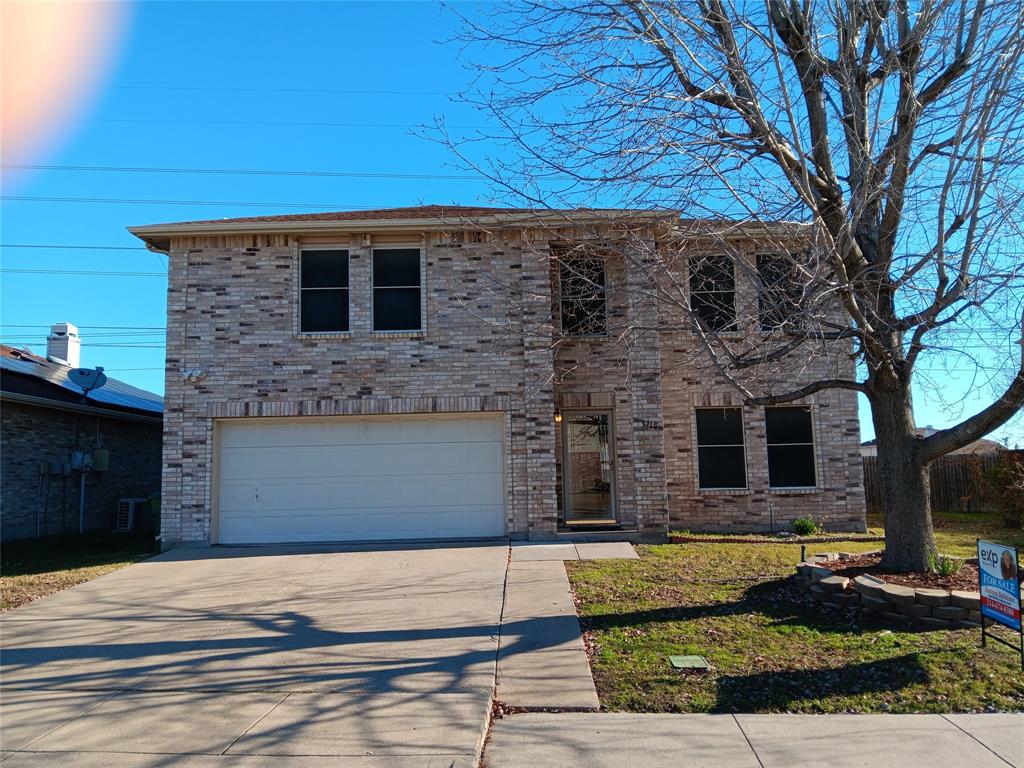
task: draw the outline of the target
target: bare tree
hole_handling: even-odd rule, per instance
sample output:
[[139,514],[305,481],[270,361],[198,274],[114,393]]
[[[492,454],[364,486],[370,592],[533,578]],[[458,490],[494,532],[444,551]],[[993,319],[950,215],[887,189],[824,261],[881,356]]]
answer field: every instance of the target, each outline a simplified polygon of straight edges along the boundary
[[[864,393],[872,409],[885,503],[886,566],[924,571],[935,552],[928,493],[927,464],[1009,421],[1024,404],[1024,374],[1017,345],[1024,330],[1024,238],[1021,231],[1024,176],[1024,5],[1018,0],[621,0],[527,0],[500,7],[484,20],[464,19],[480,79],[466,97],[498,127],[475,138],[504,141],[501,158],[480,157],[472,139],[447,140],[460,157],[529,205],[565,207],[598,198],[636,209],[665,209],[722,221],[720,228],[702,234],[729,252],[728,221],[800,222],[802,247],[766,223],[761,237],[793,255],[788,260],[761,267],[736,253],[737,262],[756,272],[763,288],[755,322],[771,332],[736,339],[735,328],[714,321],[714,296],[670,263],[677,255],[661,253],[650,291],[660,301],[659,323],[696,331],[704,355],[756,406],[790,402],[832,387]],[[921,362],[934,356],[957,369],[969,364],[994,391],[991,404],[949,428],[922,437],[915,429],[912,394],[915,377],[936,375],[936,365]],[[780,367],[809,354],[849,353],[849,375],[817,378],[794,391],[777,391]]]

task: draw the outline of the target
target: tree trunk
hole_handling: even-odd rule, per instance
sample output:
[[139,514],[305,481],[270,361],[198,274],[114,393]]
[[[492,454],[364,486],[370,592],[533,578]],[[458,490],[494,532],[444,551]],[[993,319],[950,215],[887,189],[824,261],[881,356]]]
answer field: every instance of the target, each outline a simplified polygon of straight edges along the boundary
[[929,561],[936,553],[931,517],[928,467],[922,456],[920,441],[914,430],[909,386],[896,382],[886,386],[876,386],[871,394],[872,416],[876,434],[878,475],[881,488],[885,533],[885,551],[882,566],[897,571],[926,571],[929,567]]

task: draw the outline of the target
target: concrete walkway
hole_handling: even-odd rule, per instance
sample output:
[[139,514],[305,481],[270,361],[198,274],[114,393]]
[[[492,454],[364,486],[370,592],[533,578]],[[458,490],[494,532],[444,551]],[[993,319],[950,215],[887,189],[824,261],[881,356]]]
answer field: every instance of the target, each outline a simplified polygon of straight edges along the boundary
[[584,766],[588,768],[786,768],[821,765],[830,768],[921,768],[926,765],[947,768],[1024,768],[1024,714],[935,715],[702,715],[583,713],[549,714],[515,714],[495,721],[483,760],[487,768],[554,768]]
[[627,542],[598,542],[594,543],[512,543],[497,667],[495,698],[504,705],[516,707],[597,710],[599,705],[564,564],[564,560],[611,559],[638,559],[635,549]]

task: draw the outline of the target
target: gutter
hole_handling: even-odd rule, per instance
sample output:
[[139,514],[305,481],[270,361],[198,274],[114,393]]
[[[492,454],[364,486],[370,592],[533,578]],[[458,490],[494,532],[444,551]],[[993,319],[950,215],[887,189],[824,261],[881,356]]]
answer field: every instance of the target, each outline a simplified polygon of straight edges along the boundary
[[40,397],[9,392],[0,392],[0,401],[7,401],[26,405],[30,405],[64,411],[98,416],[155,425],[163,425],[163,416],[151,416],[110,410],[105,408],[81,404],[59,402]]
[[290,234],[389,232],[416,232],[477,227],[508,227],[525,226],[554,227],[614,223],[626,220],[632,224],[658,223],[667,220],[666,224],[678,220],[677,212],[625,211],[600,212],[590,211],[575,215],[571,212],[532,212],[468,217],[397,219],[291,220],[269,221],[235,221],[196,223],[174,223],[126,227],[128,231],[145,242],[149,249],[166,254],[171,236],[196,236],[220,234],[253,234],[257,233]]
[[396,233],[478,228],[507,228],[527,226],[544,227],[581,226],[603,224],[643,225],[660,224],[667,228],[666,237],[695,238],[712,236],[729,240],[752,238],[765,235],[767,231],[780,230],[779,236],[799,237],[809,231],[808,225],[795,222],[771,222],[699,220],[681,220],[676,211],[609,210],[574,213],[570,211],[513,213],[467,217],[405,219],[279,220],[272,221],[232,220],[192,223],[188,222],[132,226],[126,227],[129,232],[142,240],[150,251],[167,254],[170,248],[170,238],[178,236],[277,234],[301,235],[306,234],[383,232]]

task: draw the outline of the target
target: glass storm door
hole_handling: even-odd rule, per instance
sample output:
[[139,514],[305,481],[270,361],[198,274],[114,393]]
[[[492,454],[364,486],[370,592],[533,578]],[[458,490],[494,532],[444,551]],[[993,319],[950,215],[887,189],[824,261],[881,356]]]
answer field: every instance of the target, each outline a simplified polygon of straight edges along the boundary
[[611,432],[610,412],[570,412],[564,414],[563,424],[565,520],[566,524],[597,523],[615,523],[614,492],[614,455]]

